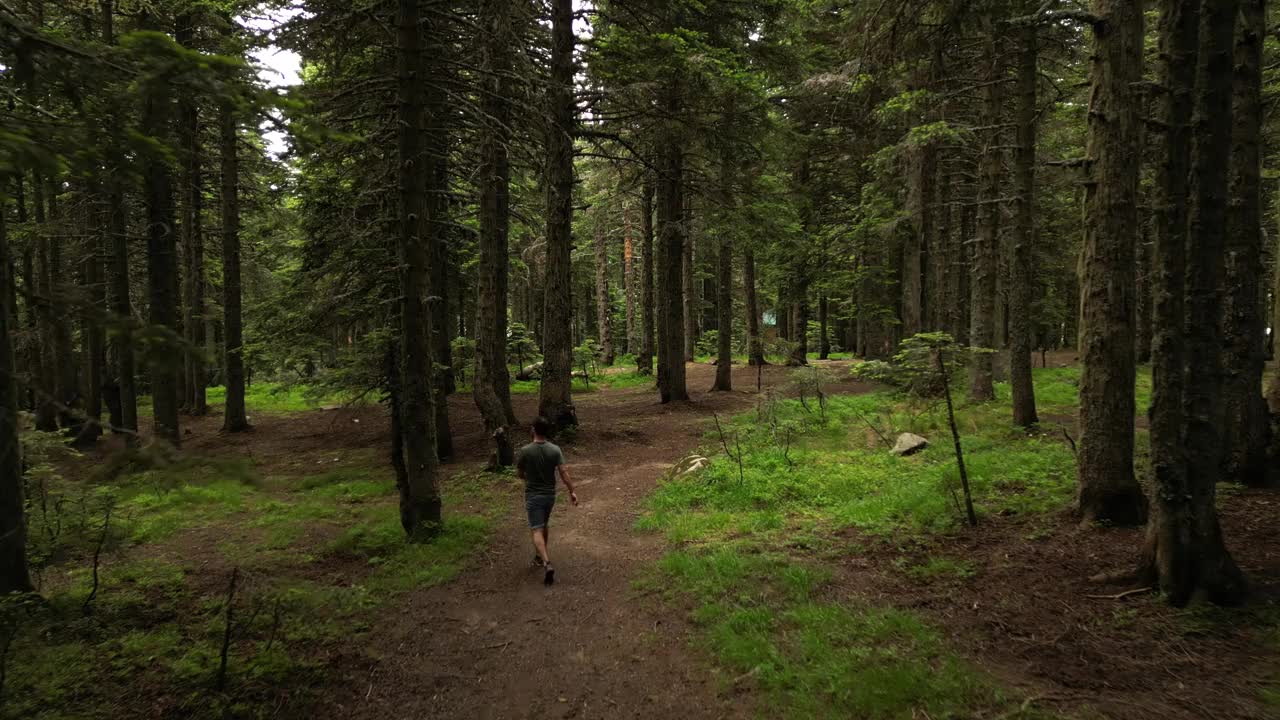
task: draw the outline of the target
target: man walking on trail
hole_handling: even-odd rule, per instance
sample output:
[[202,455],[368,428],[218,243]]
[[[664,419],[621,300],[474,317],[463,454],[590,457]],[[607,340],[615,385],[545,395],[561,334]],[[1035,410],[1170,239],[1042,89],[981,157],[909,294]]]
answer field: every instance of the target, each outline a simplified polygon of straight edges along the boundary
[[533,563],[544,568],[544,585],[551,585],[554,581],[554,570],[549,557],[548,547],[549,541],[548,528],[549,518],[556,499],[556,486],[557,474],[568,489],[571,502],[576,506],[578,499],[566,468],[561,448],[546,439],[551,429],[548,419],[539,416],[532,425],[533,442],[523,447],[519,452],[516,459],[517,475],[525,481],[525,497],[528,519],[536,554]]

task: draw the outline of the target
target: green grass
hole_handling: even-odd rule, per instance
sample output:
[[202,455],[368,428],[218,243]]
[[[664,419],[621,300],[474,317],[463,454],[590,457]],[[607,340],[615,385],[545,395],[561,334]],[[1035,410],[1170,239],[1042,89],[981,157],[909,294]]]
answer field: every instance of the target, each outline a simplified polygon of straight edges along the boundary
[[1008,701],[983,675],[948,649],[938,631],[912,613],[891,608],[831,602],[822,596],[829,577],[824,570],[775,553],[757,553],[727,544],[707,551],[675,551],[662,558],[650,583],[667,589],[668,599],[686,601],[691,607],[691,618],[702,630],[702,642],[727,672],[722,679],[727,686],[756,686],[765,696],[762,716],[793,718],[855,717],[871,720],[919,717],[948,718],[972,717],[980,710],[1008,705]]

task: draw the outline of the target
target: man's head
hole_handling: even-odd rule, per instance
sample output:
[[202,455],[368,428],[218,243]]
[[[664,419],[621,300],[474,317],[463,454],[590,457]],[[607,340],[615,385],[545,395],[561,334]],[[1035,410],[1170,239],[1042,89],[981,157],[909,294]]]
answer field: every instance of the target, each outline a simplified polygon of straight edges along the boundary
[[539,416],[534,421],[532,425],[532,431],[535,438],[546,438],[550,436],[552,429],[550,422],[544,416]]

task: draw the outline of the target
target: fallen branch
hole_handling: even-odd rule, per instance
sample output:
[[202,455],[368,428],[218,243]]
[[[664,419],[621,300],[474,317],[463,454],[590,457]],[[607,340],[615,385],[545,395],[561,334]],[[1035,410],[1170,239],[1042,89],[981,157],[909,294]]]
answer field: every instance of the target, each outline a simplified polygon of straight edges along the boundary
[[1115,600],[1122,599],[1129,596],[1151,592],[1155,589],[1152,587],[1143,587],[1109,595],[1085,595],[1086,598],[1093,599]]

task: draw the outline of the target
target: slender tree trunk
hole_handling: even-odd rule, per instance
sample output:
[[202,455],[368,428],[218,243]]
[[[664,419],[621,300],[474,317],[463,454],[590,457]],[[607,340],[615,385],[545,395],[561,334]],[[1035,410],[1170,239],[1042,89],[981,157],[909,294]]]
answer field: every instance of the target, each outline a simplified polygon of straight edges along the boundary
[[765,365],[761,327],[760,310],[758,304],[757,285],[754,251],[749,247],[744,250],[743,257],[743,277],[746,318],[746,327],[748,346],[748,364],[752,366]]
[[[682,307],[683,329],[683,361],[692,362],[695,358],[698,337],[696,304],[697,300],[694,279],[694,243],[692,231],[692,215],[687,197],[682,184],[681,195],[685,204],[683,217],[681,267],[682,271],[682,291],[683,303]],[[685,181],[682,175],[681,182]]]
[[829,331],[829,299],[824,293],[819,300],[819,325],[820,329],[819,342],[819,359],[824,360],[829,359],[830,350]]
[[733,311],[732,290],[733,256],[732,244],[728,232],[721,231],[720,235],[718,265],[718,278],[716,296],[717,318],[717,365],[713,391],[732,391],[732,321]]
[[[1179,338],[1174,328],[1162,326],[1157,343],[1157,366],[1163,368],[1168,359],[1162,352],[1172,343],[1182,342],[1181,407],[1174,406],[1162,387],[1157,392],[1156,412],[1165,416],[1153,424],[1153,450],[1172,448],[1176,454],[1164,462],[1176,462],[1184,468],[1183,473],[1156,466],[1153,522],[1149,526],[1145,562],[1172,605],[1181,606],[1200,599],[1231,605],[1243,599],[1246,589],[1244,577],[1224,545],[1215,506],[1216,484],[1222,472],[1223,440],[1221,424],[1223,379],[1222,362],[1221,293],[1225,276],[1224,237],[1227,226],[1228,159],[1222,149],[1230,146],[1232,129],[1231,100],[1232,47],[1236,0],[1205,0],[1200,14],[1194,87],[1183,71],[1196,42],[1194,3],[1168,1],[1163,4],[1169,71],[1178,81],[1169,84],[1175,107],[1192,86],[1195,90],[1191,163],[1192,188],[1186,250],[1185,323]],[[1183,130],[1177,123],[1169,125],[1171,133]],[[1176,439],[1165,434],[1176,425]],[[1170,377],[1162,373],[1158,378],[1167,385]]]
[[400,373],[402,438],[404,449],[406,480],[400,490],[400,510],[402,526],[412,541],[432,538],[439,532],[443,510],[438,486],[432,387],[433,367],[430,327],[432,320],[425,299],[429,284],[430,241],[423,233],[436,232],[435,218],[429,216],[428,184],[435,173],[435,159],[423,151],[430,144],[423,142],[425,113],[422,26],[418,0],[398,0],[398,198],[400,286],[401,354]]
[[[12,342],[15,307],[11,306],[8,291],[0,294],[0,595],[18,592],[30,592],[32,588],[27,564],[26,545],[25,504],[23,494],[23,473],[19,432],[19,391],[14,379],[16,372]],[[12,275],[6,225],[7,199],[0,195],[0,287],[12,287],[16,281]]]
[[655,308],[654,289],[655,255],[653,217],[653,204],[655,189],[652,175],[646,172],[642,182],[641,213],[641,241],[642,260],[640,293],[641,297],[641,349],[637,359],[638,371],[642,374],[652,373],[655,349]]
[[1151,362],[1153,328],[1152,251],[1149,232],[1153,222],[1143,222],[1140,216],[1139,223],[1140,231],[1135,258],[1136,269],[1135,280],[1135,360],[1139,365]]
[[494,467],[511,466],[514,456],[506,425],[516,424],[508,393],[505,405],[499,388],[509,389],[510,382],[506,359],[510,164],[508,148],[511,138],[511,78],[512,10],[509,0],[486,0],[479,15],[485,32],[482,59],[486,88],[482,103],[489,126],[484,133],[481,149],[482,162],[479,170],[480,204],[479,266],[477,275],[476,350],[473,396],[484,422],[486,432],[495,440]]
[[239,163],[237,145],[237,124],[234,107],[231,103],[223,103],[220,109],[220,190],[222,237],[223,288],[223,341],[225,376],[224,432],[241,432],[249,429],[245,403],[245,372],[243,352],[243,336],[240,243],[239,176]]
[[1038,423],[1032,374],[1032,287],[1034,282],[1033,249],[1035,238],[1034,214],[1036,149],[1037,28],[1029,24],[1019,30],[1021,43],[1017,71],[1017,123],[1018,133],[1015,166],[1017,193],[1013,239],[1010,310],[1011,339],[1010,346],[1010,379],[1014,424],[1029,428]]
[[[175,219],[172,179],[165,158],[153,155],[146,160],[144,175],[148,246],[147,254],[150,324],[169,334],[164,347],[151,350],[149,366],[153,405],[155,437],[166,440],[176,446],[180,444],[178,378],[182,363],[177,333],[179,297],[177,285],[176,240],[174,235]],[[170,117],[168,88],[158,88],[145,102],[143,126],[149,137],[161,139],[167,136]]]
[[1086,188],[1086,230],[1083,255],[1081,352],[1083,369],[1080,385],[1080,442],[1078,458],[1079,512],[1084,523],[1107,522],[1118,525],[1140,525],[1146,518],[1146,502],[1133,470],[1135,405],[1134,302],[1135,247],[1138,237],[1137,210],[1140,155],[1137,84],[1142,80],[1142,7],[1127,0],[1094,0],[1094,14],[1104,19],[1094,27],[1088,150],[1092,177]]
[[184,129],[185,193],[183,225],[183,237],[186,254],[186,266],[184,276],[186,291],[185,315],[183,325],[188,345],[186,352],[186,410],[193,415],[201,416],[207,413],[206,385],[207,381],[204,359],[202,353],[205,342],[205,290],[204,245],[202,221],[203,203],[203,176],[199,138],[200,129],[198,108],[193,102],[186,102],[180,110]]
[[558,429],[576,426],[578,421],[571,393],[572,349],[572,193],[574,180],[573,143],[576,122],[573,92],[573,61],[572,0],[552,0],[552,42],[550,87],[548,91],[552,121],[548,129],[546,266],[543,335],[544,362],[540,388],[539,412]]
[[[448,398],[456,389],[452,359],[452,305],[450,299],[458,275],[455,271],[448,241],[454,231],[450,221],[449,170],[449,133],[454,122],[445,90],[433,86],[425,96],[423,106],[428,126],[422,140],[424,161],[429,169],[428,183],[425,196],[427,225],[424,238],[427,252],[427,296],[432,299],[425,307],[430,316],[427,324],[429,344],[432,354],[433,429],[437,459],[443,462],[453,457],[453,447]],[[426,47],[427,55],[436,57],[432,72],[442,72],[445,43],[438,40]],[[465,336],[463,301],[467,294],[458,286],[459,334]],[[428,18],[426,24],[434,39],[435,20]],[[507,393],[505,386],[498,392]]]
[[1262,217],[1260,188],[1262,100],[1262,43],[1266,33],[1264,0],[1239,0],[1241,27],[1235,45],[1234,96],[1229,214],[1226,247],[1226,280],[1223,321],[1225,348],[1224,407],[1225,479],[1255,486],[1265,485],[1270,480],[1267,453],[1270,440],[1270,419],[1262,389],[1265,369],[1266,314],[1264,310]]
[[912,226],[904,236],[901,293],[902,319],[902,333],[906,337],[920,333],[925,329],[924,314],[924,283],[926,239],[932,232],[932,198],[936,153],[931,144],[916,149],[911,154],[911,168],[907,204]]
[[595,221],[594,234],[595,290],[597,326],[600,348],[601,361],[606,366],[611,366],[615,358],[610,286],[609,281],[608,249],[605,230],[605,212],[597,211]]
[[[999,126],[1002,100],[1001,85],[995,80],[1003,75],[1003,69],[998,48],[998,31],[994,19],[987,15],[984,19],[984,62],[987,67],[987,81],[982,90],[984,105],[984,124],[990,126],[979,160],[978,218],[973,253],[973,268],[971,288],[970,344],[979,348],[994,349],[996,342],[995,332],[998,264],[998,229],[1001,159]],[[994,399],[992,354],[987,352],[975,354],[970,365],[970,398],[980,403]]]
[[635,273],[633,233],[633,227],[630,208],[624,206],[622,215],[623,219],[623,289],[625,328],[622,347],[624,353],[632,353],[636,351]]

